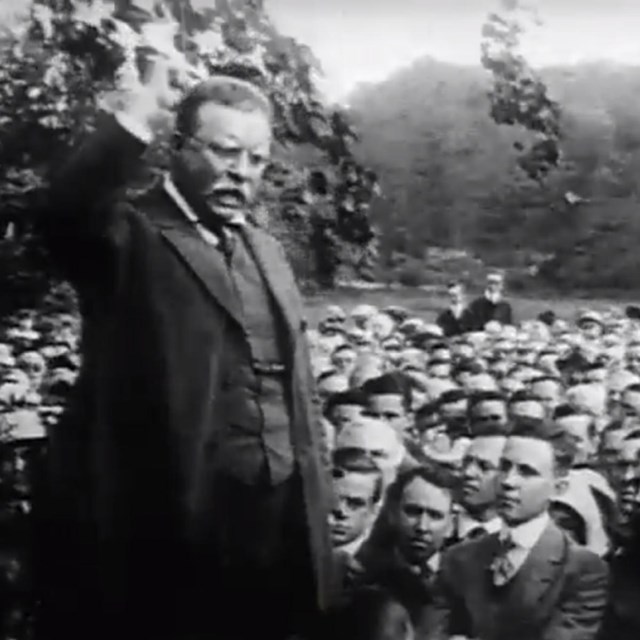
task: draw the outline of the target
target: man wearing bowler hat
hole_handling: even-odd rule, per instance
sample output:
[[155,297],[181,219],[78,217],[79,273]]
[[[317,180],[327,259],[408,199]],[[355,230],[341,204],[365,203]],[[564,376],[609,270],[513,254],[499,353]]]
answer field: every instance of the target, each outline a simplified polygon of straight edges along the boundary
[[56,170],[39,219],[52,251],[79,293],[84,320],[83,363],[74,410],[54,433],[51,446],[53,501],[43,626],[69,638],[284,638],[301,630],[328,603],[331,593],[331,547],[327,521],[330,480],[323,462],[320,419],[304,332],[303,302],[280,245],[251,217],[272,144],[271,102],[258,85],[222,72],[197,85],[178,101],[170,170],[161,181],[133,202],[123,203],[119,192],[141,166],[143,154],[151,140],[151,123],[175,98],[164,62],[157,60],[123,111],[110,115]]

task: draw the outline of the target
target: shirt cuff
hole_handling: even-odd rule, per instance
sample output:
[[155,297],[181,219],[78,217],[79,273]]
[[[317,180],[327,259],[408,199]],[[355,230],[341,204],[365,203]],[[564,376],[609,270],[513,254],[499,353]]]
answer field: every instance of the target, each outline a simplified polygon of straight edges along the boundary
[[153,134],[150,128],[146,124],[141,122],[135,118],[123,112],[119,112],[114,115],[119,124],[132,135],[146,144],[150,144],[153,138]]

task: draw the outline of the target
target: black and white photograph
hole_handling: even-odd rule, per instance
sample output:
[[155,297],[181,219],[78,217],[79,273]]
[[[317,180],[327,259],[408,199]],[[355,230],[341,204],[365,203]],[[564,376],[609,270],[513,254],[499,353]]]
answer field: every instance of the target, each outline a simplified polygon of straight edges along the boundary
[[640,0],[0,0],[0,640],[640,640],[640,251]]

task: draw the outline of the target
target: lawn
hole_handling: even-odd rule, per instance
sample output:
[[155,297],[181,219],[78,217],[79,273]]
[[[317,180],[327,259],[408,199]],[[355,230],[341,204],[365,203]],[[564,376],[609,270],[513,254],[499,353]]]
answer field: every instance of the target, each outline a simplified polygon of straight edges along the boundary
[[[390,305],[397,305],[405,307],[426,320],[434,320],[438,312],[446,306],[446,297],[440,292],[409,288],[405,289],[379,289],[375,290],[339,289],[332,292],[307,296],[308,319],[312,326],[317,323],[328,304],[339,304],[347,311],[359,304],[365,303],[372,304],[380,308]],[[516,320],[534,319],[540,312],[550,309],[559,317],[572,321],[579,311],[586,308],[599,311],[603,311],[613,306],[624,309],[626,305],[635,303],[630,299],[613,298],[563,297],[557,295],[542,297],[509,295],[508,299],[512,304]]]

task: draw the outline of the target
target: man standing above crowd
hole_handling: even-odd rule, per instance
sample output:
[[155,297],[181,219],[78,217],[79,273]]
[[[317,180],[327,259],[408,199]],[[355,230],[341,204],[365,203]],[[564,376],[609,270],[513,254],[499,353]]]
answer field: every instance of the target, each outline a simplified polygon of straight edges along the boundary
[[491,272],[487,277],[485,290],[483,295],[477,298],[470,304],[469,309],[470,326],[467,330],[478,331],[483,331],[488,322],[495,321],[503,325],[513,325],[513,317],[511,305],[504,298],[504,292],[505,284],[503,274],[498,272]]
[[471,329],[471,320],[470,313],[467,307],[464,286],[461,282],[451,282],[447,288],[447,292],[449,299],[449,304],[448,308],[441,312],[437,318],[436,323],[442,330],[445,337],[451,337],[460,335],[467,332]]
[[62,163],[52,180],[40,221],[54,255],[79,292],[84,316],[84,365],[74,417],[54,431],[51,444],[53,497],[49,586],[45,599],[47,637],[97,638],[260,638],[280,640],[300,630],[330,598],[332,556],[328,525],[330,478],[323,463],[320,420],[303,321],[303,303],[280,245],[252,217],[273,141],[270,100],[261,87],[222,69],[178,100],[170,173],[132,204],[119,201],[128,180],[142,167],[142,156],[152,138],[151,125],[177,97],[170,87],[170,70],[160,61],[151,63],[149,78],[132,93],[127,109],[109,118]]

